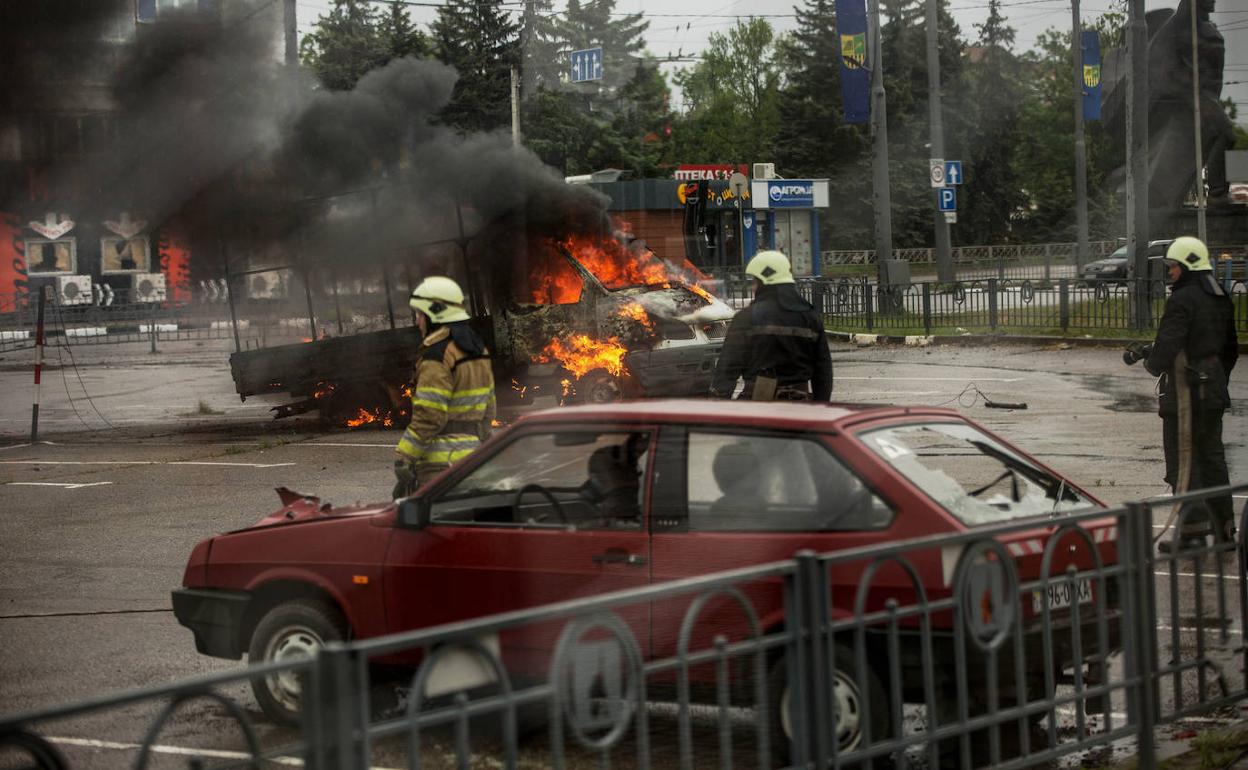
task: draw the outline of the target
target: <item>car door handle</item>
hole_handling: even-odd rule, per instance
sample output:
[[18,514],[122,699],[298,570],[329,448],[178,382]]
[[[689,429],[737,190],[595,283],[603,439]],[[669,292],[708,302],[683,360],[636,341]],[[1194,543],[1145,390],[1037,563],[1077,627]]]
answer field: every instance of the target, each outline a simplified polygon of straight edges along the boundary
[[643,566],[647,561],[644,556],[629,553],[623,549],[613,548],[603,553],[597,554],[592,557],[593,562],[597,564],[624,564],[630,566]]

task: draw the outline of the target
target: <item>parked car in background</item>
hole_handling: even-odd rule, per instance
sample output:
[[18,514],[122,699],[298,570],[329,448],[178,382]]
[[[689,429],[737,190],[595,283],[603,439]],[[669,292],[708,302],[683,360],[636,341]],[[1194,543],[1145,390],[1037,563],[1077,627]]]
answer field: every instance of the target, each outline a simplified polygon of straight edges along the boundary
[[[1014,520],[1035,519],[1035,525],[1001,537],[1022,581],[1039,580],[1056,513],[1102,505],[1092,494],[952,409],[677,400],[564,407],[526,415],[407,499],[360,507],[336,507],[312,497],[280,489],[282,506],[248,528],[205,539],[192,552],[172,604],[179,622],[192,630],[199,653],[268,662],[312,653],[328,641],[372,637],[791,558],[799,550],[827,552],[969,530]],[[1029,690],[1044,687],[1046,658],[1059,672],[1117,648],[1116,583],[1084,580],[1050,586],[1046,618],[1040,592],[1019,604]],[[619,610],[648,661],[675,656],[679,630],[692,596]],[[543,677],[561,628],[549,623],[502,632],[498,642],[504,664],[517,677]],[[1050,575],[1117,563],[1114,518],[1096,519],[1088,538],[1054,551]],[[253,679],[254,694],[269,717],[288,723],[298,718],[300,689],[293,674]],[[865,716],[856,676],[837,668],[838,731],[844,751],[860,743]],[[693,650],[709,647],[715,634],[737,639],[750,632],[740,608],[724,597],[702,608],[709,625],[693,630]],[[883,695],[889,647],[882,639],[869,643],[872,734],[878,739],[897,727]],[[911,555],[927,603],[951,598],[948,553],[932,547]],[[881,612],[893,598],[903,607],[920,603],[916,585],[901,570],[882,571],[871,581],[867,612]],[[904,699],[922,703],[925,684],[918,627],[907,624],[899,656]],[[762,581],[743,587],[763,630],[770,634],[785,622],[781,583]],[[866,563],[830,567],[833,613],[851,616]],[[770,658],[773,726],[779,742],[788,736],[788,686],[782,649]],[[932,615],[935,660],[954,660],[953,613]],[[1097,650],[1097,606],[1111,617],[1111,650]],[[969,666],[970,687],[984,687],[988,666]],[[959,686],[943,667],[934,685],[949,694]],[[715,672],[697,670],[691,676],[711,685]],[[1050,625],[1049,642],[1041,639],[1042,620]],[[1083,638],[1078,661],[1071,638]],[[838,651],[838,667],[854,660]]]
[[[1079,278],[1087,285],[1093,285],[1100,282],[1112,282],[1125,286],[1134,275],[1134,266],[1126,244],[1116,250],[1108,257],[1086,263],[1080,271]],[[1148,257],[1163,256],[1173,239],[1149,241]],[[1162,277],[1159,272],[1155,277]]]

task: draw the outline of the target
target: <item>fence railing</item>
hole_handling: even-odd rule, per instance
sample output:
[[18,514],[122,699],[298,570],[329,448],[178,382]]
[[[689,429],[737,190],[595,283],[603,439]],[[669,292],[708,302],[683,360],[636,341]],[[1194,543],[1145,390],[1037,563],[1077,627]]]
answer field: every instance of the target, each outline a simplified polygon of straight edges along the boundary
[[[827,277],[797,280],[798,291],[823,315],[826,327],[833,330],[933,335],[937,333],[1004,332],[1031,334],[1064,334],[1072,332],[1144,333],[1153,328],[1163,312],[1167,290],[1163,281],[1100,281],[1008,279],[978,279],[942,284],[933,281],[917,282],[901,286],[882,286],[865,277],[831,279]],[[749,277],[738,274],[720,279],[715,287],[728,304],[742,308],[753,299],[754,285]],[[1248,333],[1248,282],[1223,275],[1219,278],[1233,301],[1236,329]],[[1137,286],[1148,299],[1150,324],[1141,330],[1133,313]]]
[[[310,767],[354,770],[377,766],[637,766],[802,767],[896,765],[1019,768],[1041,766],[1133,738],[1141,767],[1154,767],[1154,729],[1160,724],[1248,700],[1243,639],[1248,608],[1244,566],[1248,508],[1241,515],[1240,539],[1164,556],[1154,554],[1156,522],[1181,504],[1173,536],[1214,497],[1248,489],[1242,487],[983,527],[968,532],[795,558],[380,638],[328,644],[316,655],[0,718],[0,746],[26,751],[40,768],[69,766],[56,744],[39,735],[64,735],[67,720],[124,709],[134,727],[135,767],[145,767],[160,735],[192,701],[195,724],[220,717],[240,724],[238,737],[205,749],[178,749],[194,767],[256,767],[263,759],[296,758]],[[303,720],[296,737],[257,729],[237,687],[267,677],[298,678]],[[379,688],[395,665],[404,665],[398,687]]]
[[[978,263],[1019,262],[1026,260],[1042,262],[1046,260],[1074,265],[1078,243],[1065,243],[1037,244],[1019,244],[953,247],[950,251],[954,265],[974,265]],[[877,261],[875,249],[857,250],[827,250],[820,253],[822,264],[827,268],[839,265],[858,265],[873,264]],[[906,248],[893,250],[893,258],[919,265],[935,263],[935,248]],[[1123,244],[1119,241],[1094,241],[1089,243],[1088,259],[1098,259],[1110,254]]]

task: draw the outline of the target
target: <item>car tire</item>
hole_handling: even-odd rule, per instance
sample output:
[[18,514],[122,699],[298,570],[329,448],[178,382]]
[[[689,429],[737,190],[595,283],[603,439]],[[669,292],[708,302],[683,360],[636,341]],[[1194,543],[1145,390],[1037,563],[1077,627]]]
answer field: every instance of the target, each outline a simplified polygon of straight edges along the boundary
[[[347,625],[342,615],[336,608],[317,600],[301,599],[282,603],[272,608],[261,618],[252,635],[248,655],[250,663],[272,662],[313,655],[328,642],[343,641],[347,635]],[[298,725],[300,716],[301,680],[295,672],[284,672],[277,674],[253,678],[251,684],[254,695],[263,712],[276,723],[286,725]]]
[[[839,739],[837,748],[840,753],[860,747],[864,736],[861,710],[863,701],[855,675],[855,657],[849,648],[837,644],[835,651],[836,667],[834,673],[835,698],[838,705],[838,725],[833,729]],[[768,680],[770,736],[772,752],[783,766],[791,763],[792,741],[788,708],[789,692],[786,660],[782,657],[772,665]],[[874,667],[869,665],[866,674],[866,683],[868,687],[872,740],[877,741],[891,738],[894,734],[889,707],[883,684]],[[873,767],[886,768],[893,766],[888,757],[874,759]],[[842,763],[842,767],[855,767]]]

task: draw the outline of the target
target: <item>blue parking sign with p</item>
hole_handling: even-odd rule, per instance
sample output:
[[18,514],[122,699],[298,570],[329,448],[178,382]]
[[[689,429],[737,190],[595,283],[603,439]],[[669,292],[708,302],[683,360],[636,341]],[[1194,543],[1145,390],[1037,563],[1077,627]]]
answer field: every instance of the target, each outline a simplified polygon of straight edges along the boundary
[[956,189],[949,187],[938,189],[939,197],[939,211],[957,211],[957,204]]

